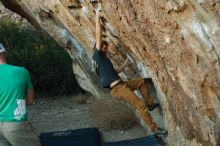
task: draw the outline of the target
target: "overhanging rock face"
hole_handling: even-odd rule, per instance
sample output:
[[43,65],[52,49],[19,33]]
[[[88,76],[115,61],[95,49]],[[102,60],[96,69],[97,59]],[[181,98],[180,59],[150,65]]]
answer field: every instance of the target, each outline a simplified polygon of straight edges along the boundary
[[[121,75],[125,78],[146,77],[151,77],[157,89],[160,102],[163,108],[165,124],[169,133],[167,140],[170,145],[194,145],[220,145],[220,58],[220,32],[219,28],[220,24],[220,2],[216,0],[168,0],[164,1],[146,0],[102,0],[102,6],[103,24],[105,28],[104,34],[104,38],[110,45],[110,58],[116,67],[120,66],[127,57],[132,61],[132,65]],[[1,0],[5,7],[19,14],[27,19],[31,23],[38,28],[47,32],[59,42],[69,53],[73,60],[73,65],[74,71],[80,85],[85,89],[99,97],[104,95],[101,89],[97,78],[92,69],[91,59],[92,51],[95,41],[95,15],[93,11],[98,4],[97,0]]]

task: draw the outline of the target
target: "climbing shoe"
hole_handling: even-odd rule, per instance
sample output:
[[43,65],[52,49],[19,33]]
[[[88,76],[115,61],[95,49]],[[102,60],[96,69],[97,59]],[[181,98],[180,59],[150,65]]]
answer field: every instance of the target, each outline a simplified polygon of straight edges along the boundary
[[157,128],[159,129],[155,131],[154,134],[158,136],[159,135],[167,135],[168,133],[169,132],[160,128]]
[[150,105],[148,105],[149,112],[150,111],[152,111],[156,108],[160,106],[159,103],[154,103]]

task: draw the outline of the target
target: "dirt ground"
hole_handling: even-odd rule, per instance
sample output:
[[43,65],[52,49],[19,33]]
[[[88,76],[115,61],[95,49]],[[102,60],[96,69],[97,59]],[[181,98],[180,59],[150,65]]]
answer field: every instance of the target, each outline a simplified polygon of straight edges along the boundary
[[[78,104],[75,100],[74,102],[74,97],[63,97],[55,98],[41,97],[36,99],[36,103],[32,106],[28,106],[29,114],[29,119],[33,126],[34,130],[38,135],[43,132],[71,130],[82,128],[95,127],[97,127],[97,126],[93,121],[89,115],[90,114],[88,110],[92,100],[90,100],[85,104]],[[114,130],[108,130],[108,131],[100,129],[101,132],[103,136],[104,141],[114,141],[130,139],[138,138],[146,136],[147,134],[143,128],[137,122],[137,124],[130,128],[125,130],[120,129]]]

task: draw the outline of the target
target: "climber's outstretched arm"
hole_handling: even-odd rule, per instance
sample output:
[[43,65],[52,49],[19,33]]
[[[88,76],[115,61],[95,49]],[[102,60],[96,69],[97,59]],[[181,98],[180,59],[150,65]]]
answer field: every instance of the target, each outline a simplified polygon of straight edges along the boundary
[[102,30],[100,20],[100,12],[98,9],[96,12],[96,47],[99,51],[101,49],[102,37]]

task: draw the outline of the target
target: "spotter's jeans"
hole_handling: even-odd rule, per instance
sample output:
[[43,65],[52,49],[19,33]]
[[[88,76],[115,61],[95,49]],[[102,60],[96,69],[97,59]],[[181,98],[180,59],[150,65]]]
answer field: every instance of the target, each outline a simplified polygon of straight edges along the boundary
[[40,146],[40,144],[39,140],[35,134],[34,135],[32,127],[29,122],[25,121],[23,122],[0,122],[0,146]]

